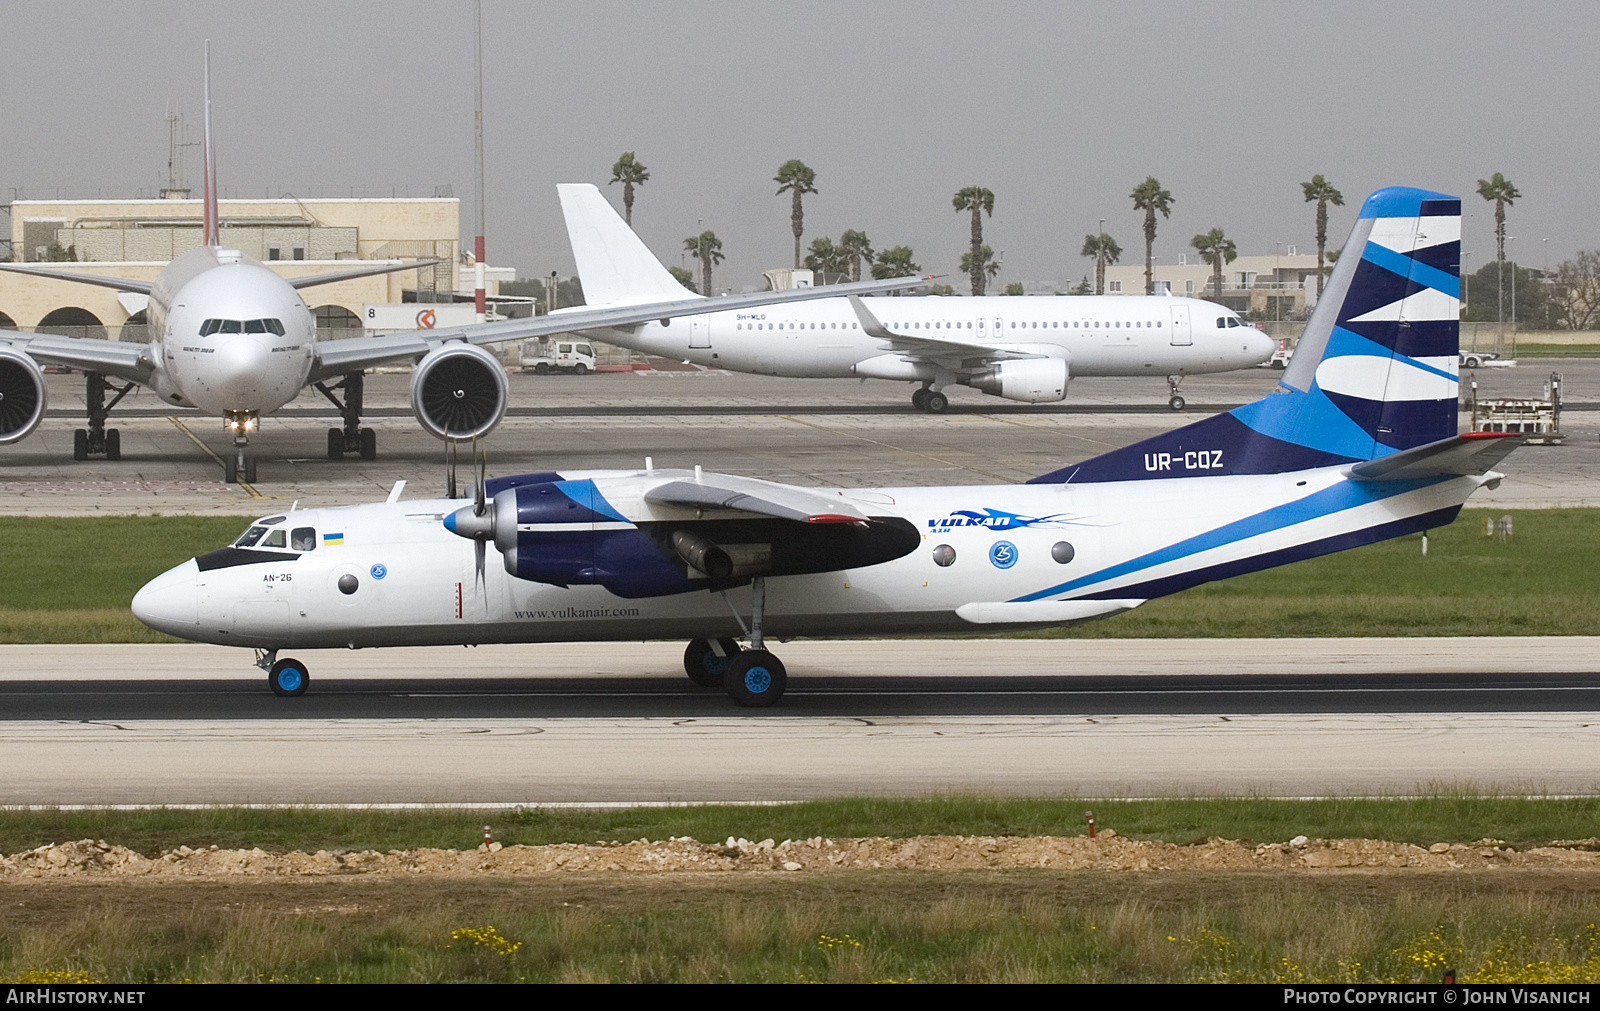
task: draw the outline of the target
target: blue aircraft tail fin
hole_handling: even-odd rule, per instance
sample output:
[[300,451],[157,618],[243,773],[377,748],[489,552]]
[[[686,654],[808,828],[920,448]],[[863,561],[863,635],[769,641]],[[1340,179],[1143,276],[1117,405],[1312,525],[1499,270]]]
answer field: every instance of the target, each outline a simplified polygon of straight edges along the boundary
[[1458,197],[1397,186],[1369,196],[1275,392],[1259,401],[1033,479],[1032,483],[1078,483],[1282,472],[1372,460],[1457,435],[1461,204]]

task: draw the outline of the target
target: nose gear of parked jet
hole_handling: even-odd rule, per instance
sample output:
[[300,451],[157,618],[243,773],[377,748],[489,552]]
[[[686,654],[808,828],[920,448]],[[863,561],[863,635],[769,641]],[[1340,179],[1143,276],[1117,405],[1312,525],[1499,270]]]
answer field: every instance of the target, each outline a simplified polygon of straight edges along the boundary
[[1169,387],[1169,407],[1175,411],[1182,411],[1186,404],[1185,399],[1179,395],[1179,389],[1184,375],[1172,376],[1166,376]]
[[256,482],[256,460],[248,452],[248,434],[258,426],[259,420],[254,411],[226,411],[224,415],[224,425],[233,434],[235,453],[224,460],[225,483],[239,483],[252,484]]
[[[329,459],[341,459],[348,454],[358,454],[363,460],[374,460],[376,455],[376,437],[373,429],[360,427],[360,416],[364,407],[364,371],[358,370],[346,374],[342,380],[331,387],[322,381],[313,384],[338,410],[343,420],[343,428],[329,428],[327,450]],[[333,391],[343,391],[343,401]]]

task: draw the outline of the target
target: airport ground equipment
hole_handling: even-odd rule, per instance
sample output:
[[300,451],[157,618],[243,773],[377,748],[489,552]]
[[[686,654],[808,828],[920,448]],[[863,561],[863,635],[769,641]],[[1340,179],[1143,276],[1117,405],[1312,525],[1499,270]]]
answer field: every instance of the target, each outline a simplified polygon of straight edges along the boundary
[[1440,194],[1395,187],[1369,197],[1277,390],[1261,400],[1014,485],[850,489],[803,487],[687,468],[549,472],[475,481],[473,498],[400,501],[282,513],[257,520],[232,544],[174,567],[139,590],[132,610],[147,625],[181,638],[255,648],[275,693],[297,695],[310,682],[307,665],[283,653],[307,648],[686,638],[685,671],[696,684],[721,687],[739,706],[771,706],[784,692],[788,673],[768,643],[790,637],[990,632],[1069,625],[1105,618],[1199,584],[1449,524],[1475,489],[1501,481],[1496,465],[1525,438],[1517,433],[1456,432],[1460,200]]
[[1550,373],[1541,398],[1506,398],[1479,400],[1476,394],[1476,379],[1472,379],[1470,389],[1471,431],[1478,432],[1521,434],[1526,445],[1560,445],[1566,442],[1566,434],[1561,430],[1562,394],[1563,377],[1561,373]]

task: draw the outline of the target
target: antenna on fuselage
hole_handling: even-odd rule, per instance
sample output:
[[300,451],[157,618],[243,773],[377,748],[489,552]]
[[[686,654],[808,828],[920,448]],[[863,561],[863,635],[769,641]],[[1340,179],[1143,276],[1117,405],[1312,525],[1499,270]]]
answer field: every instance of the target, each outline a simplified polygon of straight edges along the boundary
[[216,163],[212,132],[209,59],[209,39],[205,41],[204,60],[204,99],[203,196],[203,218],[204,244],[213,247],[220,246],[220,228],[216,182]]

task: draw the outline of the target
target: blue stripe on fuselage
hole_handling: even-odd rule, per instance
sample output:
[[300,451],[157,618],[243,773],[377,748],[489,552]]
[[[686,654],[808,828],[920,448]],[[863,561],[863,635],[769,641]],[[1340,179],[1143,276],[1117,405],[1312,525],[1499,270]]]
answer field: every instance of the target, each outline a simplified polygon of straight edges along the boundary
[[1348,480],[1305,497],[1232,522],[1157,550],[1053,587],[1015,598],[1013,602],[1039,600],[1133,573],[1211,549],[1371,503],[1451,479],[1447,476],[1412,480],[1385,482],[1354,482]]

